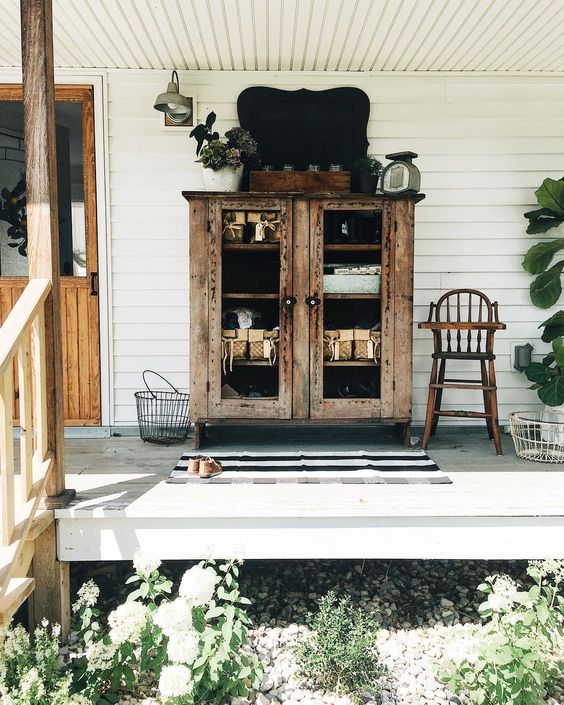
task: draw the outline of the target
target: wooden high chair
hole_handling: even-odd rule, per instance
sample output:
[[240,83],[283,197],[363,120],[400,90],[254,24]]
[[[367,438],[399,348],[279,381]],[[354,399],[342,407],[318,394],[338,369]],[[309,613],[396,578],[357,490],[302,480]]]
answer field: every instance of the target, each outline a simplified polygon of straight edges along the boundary
[[[497,302],[492,303],[484,293],[473,289],[460,289],[447,292],[439,298],[436,304],[431,303],[428,321],[419,324],[419,328],[431,330],[433,334],[434,347],[422,448],[426,450],[430,437],[435,433],[439,417],[485,418],[489,436],[494,442],[497,455],[502,455],[498,416],[497,395],[493,349],[495,332],[506,328],[505,324],[499,322]],[[441,411],[442,394],[444,389],[473,389],[483,391],[484,412],[457,410]],[[481,375],[480,379],[445,378],[447,360],[479,361]],[[485,331],[485,347],[481,340]]]

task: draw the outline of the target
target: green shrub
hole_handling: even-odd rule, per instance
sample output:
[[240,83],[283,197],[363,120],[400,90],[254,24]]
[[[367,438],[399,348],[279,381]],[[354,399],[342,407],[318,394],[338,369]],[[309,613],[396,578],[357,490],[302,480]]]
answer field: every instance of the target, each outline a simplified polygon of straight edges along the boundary
[[4,705],[90,705],[90,700],[79,695],[71,695],[71,675],[64,673],[59,661],[59,626],[55,625],[50,629],[45,619],[31,637],[21,625],[6,630],[2,635],[4,640],[0,647],[0,702]]
[[352,606],[348,597],[338,600],[334,592],[330,592],[321,600],[318,612],[310,620],[311,636],[295,649],[301,675],[308,685],[333,691],[339,694],[347,694],[354,699],[358,698],[363,691],[374,693],[379,690],[379,683],[384,670],[379,662],[376,649],[376,639],[378,628],[373,618]]
[[564,673],[564,600],[559,590],[564,580],[564,561],[532,561],[527,571],[534,584],[527,590],[520,588],[509,576],[499,575],[488,578],[478,589],[488,597],[479,609],[486,622],[457,647],[453,644],[449,650],[450,660],[439,677],[455,694],[466,694],[473,705],[545,705],[545,693]]

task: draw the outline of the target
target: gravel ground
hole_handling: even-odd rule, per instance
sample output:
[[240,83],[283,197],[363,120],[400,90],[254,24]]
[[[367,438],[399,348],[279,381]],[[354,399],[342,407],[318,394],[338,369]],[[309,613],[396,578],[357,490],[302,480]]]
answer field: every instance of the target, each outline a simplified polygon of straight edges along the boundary
[[[252,600],[251,615],[255,623],[252,633],[253,645],[266,667],[256,705],[349,705],[349,699],[330,693],[308,690],[298,679],[292,649],[307,632],[307,613],[316,609],[320,598],[330,590],[349,597],[361,608],[375,613],[381,627],[378,637],[378,650],[387,671],[379,701],[383,705],[439,705],[460,702],[436,678],[436,663],[443,659],[449,643],[456,634],[462,636],[478,620],[477,607],[481,600],[475,589],[485,576],[497,572],[508,573],[518,580],[525,577],[526,564],[522,562],[447,561],[248,561],[241,570],[241,591]],[[131,571],[130,564],[120,563],[110,566],[106,564],[74,564],[72,578],[74,592],[90,576],[100,585],[102,605],[109,610],[123,599],[126,592],[123,583]],[[159,705],[148,688],[136,698],[124,697],[122,704]],[[177,584],[180,576],[189,564],[170,561],[162,568]],[[564,692],[558,688],[554,699],[546,700],[551,705],[564,704]],[[247,705],[247,700],[235,699],[231,705]],[[116,585],[121,587],[116,595]]]

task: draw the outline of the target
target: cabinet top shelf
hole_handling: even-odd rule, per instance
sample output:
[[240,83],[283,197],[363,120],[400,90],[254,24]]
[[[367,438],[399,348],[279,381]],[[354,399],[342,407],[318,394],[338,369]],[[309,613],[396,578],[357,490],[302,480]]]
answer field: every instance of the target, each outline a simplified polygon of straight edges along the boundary
[[318,193],[296,192],[258,192],[254,191],[242,192],[231,192],[197,191],[186,190],[181,193],[186,200],[202,198],[217,197],[221,197],[230,200],[277,199],[305,199],[309,200],[316,199],[329,199],[337,201],[345,200],[362,202],[371,201],[377,202],[385,201],[412,200],[417,203],[425,198],[425,194],[421,193],[415,193],[392,195],[380,193],[371,194],[353,193]]

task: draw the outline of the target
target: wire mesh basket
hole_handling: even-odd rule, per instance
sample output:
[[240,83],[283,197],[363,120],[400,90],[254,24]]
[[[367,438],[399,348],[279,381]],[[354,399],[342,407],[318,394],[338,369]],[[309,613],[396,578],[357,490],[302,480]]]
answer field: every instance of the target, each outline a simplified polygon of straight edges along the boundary
[[509,414],[510,429],[517,456],[531,461],[551,463],[564,463],[564,421],[547,420],[545,411],[531,411],[529,412],[513,412]]
[[[161,375],[151,370],[144,370],[143,379],[147,390],[140,391],[135,393],[140,436],[143,441],[164,445],[180,443],[186,439],[190,428],[189,411],[189,394],[180,392],[166,379]],[[153,390],[145,380],[148,373],[155,375],[165,382],[173,391]]]

